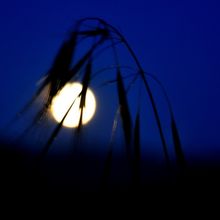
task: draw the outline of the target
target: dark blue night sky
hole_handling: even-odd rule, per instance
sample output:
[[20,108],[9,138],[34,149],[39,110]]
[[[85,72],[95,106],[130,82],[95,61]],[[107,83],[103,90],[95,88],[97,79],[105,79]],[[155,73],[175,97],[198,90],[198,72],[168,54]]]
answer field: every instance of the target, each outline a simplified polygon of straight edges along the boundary
[[[1,30],[0,39],[0,61],[1,81],[0,92],[1,96],[0,121],[1,127],[6,124],[31,96],[36,88],[36,83],[48,70],[59,47],[68,34],[75,21],[84,17],[100,17],[119,29],[129,42],[145,70],[157,76],[163,84],[167,91],[173,108],[180,134],[184,151],[187,159],[206,161],[220,158],[220,140],[219,136],[220,126],[220,106],[219,102],[220,88],[219,84],[220,80],[220,26],[219,1],[215,0],[206,1],[196,0],[187,0],[181,1],[169,0],[165,1],[161,0],[150,1],[142,0],[113,0],[109,1],[69,0],[41,0],[35,1],[23,0],[17,1],[2,1],[0,9],[0,26]],[[166,105],[162,102],[158,104],[161,108],[162,115],[166,116]],[[150,142],[157,144],[156,136],[152,136]],[[100,124],[100,120],[96,114],[96,119]],[[95,138],[100,138],[98,133]]]

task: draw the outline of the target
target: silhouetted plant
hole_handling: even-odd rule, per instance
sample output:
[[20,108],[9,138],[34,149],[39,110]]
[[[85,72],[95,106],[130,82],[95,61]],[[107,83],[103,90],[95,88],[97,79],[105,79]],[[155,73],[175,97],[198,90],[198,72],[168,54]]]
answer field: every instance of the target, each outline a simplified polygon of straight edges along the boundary
[[[90,83],[107,70],[115,69],[115,73],[113,79],[104,81],[102,85],[107,85],[112,83],[116,84],[118,99],[118,109],[113,124],[111,139],[109,146],[109,150],[104,167],[102,184],[106,185],[111,170],[112,154],[112,140],[117,127],[118,113],[121,119],[124,135],[126,148],[126,153],[131,167],[134,186],[140,183],[141,144],[140,138],[141,120],[140,108],[136,114],[136,118],[130,112],[127,96],[128,91],[132,91],[133,84],[140,79],[149,98],[160,137],[166,163],[169,169],[171,166],[166,139],[162,126],[161,121],[155,101],[146,76],[148,76],[155,80],[162,89],[169,107],[170,119],[170,127],[172,134],[177,163],[182,169],[186,165],[177,127],[169,99],[163,86],[158,79],[154,76],[145,72],[131,47],[124,36],[116,28],[100,18],[85,18],[77,21],[68,39],[64,41],[56,56],[52,65],[48,72],[44,77],[42,83],[34,96],[21,112],[23,114],[36,100],[46,89],[47,93],[46,99],[42,107],[36,115],[32,123],[25,132],[33,126],[46,114],[50,107],[52,100],[65,85],[71,81],[81,81],[82,85],[82,90],[79,96],[81,98],[80,105],[81,114],[78,126],[75,133],[80,133],[83,128],[82,123],[83,108],[85,104],[86,93]],[[113,58],[115,63],[111,66],[98,70],[94,70],[93,64],[99,55],[110,50],[113,50]],[[75,101],[73,99],[73,103],[67,111],[61,122],[57,124],[50,137],[47,141],[40,155],[40,158],[44,157],[48,152],[55,138],[62,128],[62,124]],[[118,45],[123,45],[134,61],[135,67],[121,65],[118,50]],[[80,43],[92,38],[91,46],[87,48],[81,58],[77,58],[77,48]],[[126,69],[131,70],[135,73],[129,76],[132,79],[126,88],[124,81],[128,76],[123,74]]]

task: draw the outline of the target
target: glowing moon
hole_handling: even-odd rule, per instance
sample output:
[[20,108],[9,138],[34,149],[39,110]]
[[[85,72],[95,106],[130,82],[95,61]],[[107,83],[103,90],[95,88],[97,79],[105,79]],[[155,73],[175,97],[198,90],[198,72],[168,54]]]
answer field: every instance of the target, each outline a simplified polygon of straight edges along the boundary
[[[61,122],[64,116],[67,112],[73,102],[75,103],[73,105],[66,117],[63,123],[63,126],[71,128],[73,127],[77,127],[79,123],[81,111],[80,107],[80,99],[81,99],[79,95],[81,93],[82,89],[82,85],[79,83],[67,83],[63,88],[57,95],[53,98],[51,106],[51,111],[52,115],[57,122]],[[96,102],[95,97],[92,91],[88,88],[86,93],[85,106],[83,109],[82,121],[82,125],[87,123],[91,120],[94,115],[96,108]]]

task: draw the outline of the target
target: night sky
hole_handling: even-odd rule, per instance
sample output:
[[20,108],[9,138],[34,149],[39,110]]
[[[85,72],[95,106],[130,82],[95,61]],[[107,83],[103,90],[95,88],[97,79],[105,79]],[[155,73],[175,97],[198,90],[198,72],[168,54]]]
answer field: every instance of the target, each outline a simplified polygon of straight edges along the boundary
[[[220,140],[219,136],[220,126],[220,106],[219,102],[220,88],[219,84],[220,80],[220,29],[219,25],[220,19],[220,6],[219,1],[215,0],[206,1],[202,0],[187,0],[181,1],[169,0],[165,1],[161,0],[150,1],[142,0],[131,1],[119,0],[104,1],[95,0],[91,1],[87,0],[65,0],[59,1],[55,0],[33,1],[23,0],[17,1],[2,1],[0,9],[0,26],[1,30],[0,39],[0,60],[1,82],[0,91],[1,97],[0,124],[3,128],[33,94],[36,89],[36,83],[48,70],[62,42],[68,35],[76,20],[85,17],[100,17],[119,29],[131,45],[144,69],[158,77],[166,89],[172,105],[186,158],[190,161],[209,161],[218,160],[220,156]],[[101,111],[100,105],[104,99],[94,91],[99,99],[97,114],[91,124],[91,128],[100,127],[101,123],[106,116]],[[162,102],[163,98],[158,98],[158,105],[163,118],[168,117],[166,104]],[[158,143],[157,136],[148,134],[143,141],[153,143],[152,147]],[[95,134],[88,134],[95,139],[102,139],[102,133],[96,130]],[[162,96],[153,81],[149,81],[158,97]],[[108,99],[108,103],[103,104],[106,108],[116,101]],[[4,131],[8,137],[12,137],[14,132]],[[169,129],[165,119],[164,129]],[[150,124],[143,128],[150,129]],[[147,123],[155,123],[151,119]]]

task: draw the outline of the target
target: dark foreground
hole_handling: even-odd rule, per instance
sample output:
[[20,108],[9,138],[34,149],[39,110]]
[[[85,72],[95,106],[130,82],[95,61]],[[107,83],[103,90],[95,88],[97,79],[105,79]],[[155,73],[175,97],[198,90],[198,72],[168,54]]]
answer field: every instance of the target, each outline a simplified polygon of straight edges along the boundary
[[[20,193],[29,195],[43,193],[63,194],[72,195],[88,193],[99,193],[104,195],[109,194],[131,194],[150,195],[154,196],[159,195],[191,195],[196,193],[201,195],[206,194],[217,194],[220,190],[220,166],[216,165],[200,164],[196,164],[190,167],[182,173],[174,171],[170,173],[163,168],[150,166],[152,167],[147,170],[142,169],[141,181],[135,185],[132,185],[130,176],[119,157],[111,169],[111,174],[108,180],[103,182],[103,160],[97,157],[91,155],[65,158],[54,157],[50,157],[40,163],[36,163],[33,155],[16,150],[4,142],[1,142],[0,155],[0,189],[1,193],[8,194]],[[152,173],[150,175],[146,174],[148,172]]]

